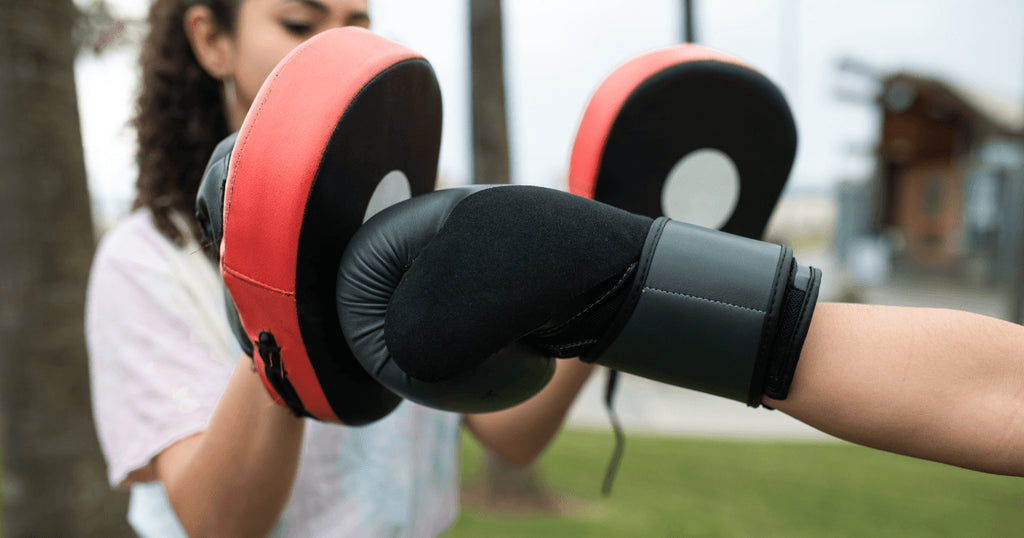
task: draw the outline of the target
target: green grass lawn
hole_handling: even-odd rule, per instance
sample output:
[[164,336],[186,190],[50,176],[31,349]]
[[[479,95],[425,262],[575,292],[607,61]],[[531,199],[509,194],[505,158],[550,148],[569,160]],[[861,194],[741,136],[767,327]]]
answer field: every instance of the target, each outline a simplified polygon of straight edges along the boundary
[[[645,536],[859,537],[1024,536],[1024,479],[987,475],[841,443],[770,443],[628,436],[621,466],[610,498],[600,497],[600,485],[613,445],[612,434],[564,431],[538,463],[549,487],[558,494],[573,498],[568,512],[555,516],[529,516],[489,513],[463,506],[462,515],[447,537],[560,536]],[[476,442],[463,439],[463,484],[480,480],[481,453]]]

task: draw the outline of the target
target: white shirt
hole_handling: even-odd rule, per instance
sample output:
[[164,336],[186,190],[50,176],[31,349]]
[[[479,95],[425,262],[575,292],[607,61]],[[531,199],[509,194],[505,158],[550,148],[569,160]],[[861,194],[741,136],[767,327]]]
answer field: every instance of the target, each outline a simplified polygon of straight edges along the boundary
[[[152,223],[149,211],[142,208],[124,219],[101,240],[91,271],[86,306],[86,325],[94,415],[112,486],[122,485],[130,472],[144,466],[172,442],[204,429],[241,353],[227,325],[221,283],[215,265],[206,258],[193,240],[180,249],[160,234]],[[458,415],[434,410],[404,401],[393,413],[372,425],[352,428],[310,420],[306,427],[299,467],[291,498],[273,534],[284,536],[437,536],[453,523],[458,511]],[[184,536],[160,482],[133,484],[128,519],[141,536]]]

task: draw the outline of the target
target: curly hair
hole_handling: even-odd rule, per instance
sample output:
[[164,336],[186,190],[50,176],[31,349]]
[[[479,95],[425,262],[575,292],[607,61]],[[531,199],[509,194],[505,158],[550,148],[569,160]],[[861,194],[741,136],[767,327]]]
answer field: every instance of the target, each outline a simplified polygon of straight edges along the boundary
[[146,207],[151,211],[154,224],[161,233],[178,246],[183,246],[187,239],[172,220],[172,214],[177,212],[188,217],[189,231],[196,239],[200,237],[198,222],[193,218],[196,194],[206,163],[216,144],[230,133],[220,83],[199,65],[184,29],[184,17],[187,10],[196,5],[207,6],[222,29],[234,33],[240,0],[156,0],[151,7],[148,18],[149,31],[141,52],[141,85],[133,124],[138,136],[137,161],[138,167],[137,194],[132,209]]

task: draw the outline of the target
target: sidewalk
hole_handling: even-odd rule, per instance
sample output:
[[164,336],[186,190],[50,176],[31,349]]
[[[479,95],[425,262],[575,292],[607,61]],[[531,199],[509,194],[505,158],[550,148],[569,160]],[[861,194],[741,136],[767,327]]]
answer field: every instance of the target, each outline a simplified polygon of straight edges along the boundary
[[[770,411],[763,408],[753,409],[742,403],[681,388],[626,374],[620,374],[615,399],[615,408],[627,436],[636,433],[704,437],[768,440],[798,440],[819,441],[834,439],[778,411]],[[590,378],[570,412],[568,419],[569,427],[611,432],[610,422],[604,404],[604,395],[607,376],[606,370],[600,369]]]

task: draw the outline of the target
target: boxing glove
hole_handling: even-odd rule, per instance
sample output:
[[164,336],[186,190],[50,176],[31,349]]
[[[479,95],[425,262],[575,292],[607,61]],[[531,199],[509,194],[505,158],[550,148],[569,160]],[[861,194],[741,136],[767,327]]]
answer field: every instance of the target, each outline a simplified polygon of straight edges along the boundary
[[[237,131],[219,142],[212,153],[204,172],[197,194],[196,209],[196,217],[202,233],[200,241],[205,251],[212,254],[216,260],[223,233],[222,215],[223,199],[229,161],[237,136]],[[237,309],[226,288],[222,288],[224,297],[229,327],[244,353],[253,358],[253,343],[249,339],[240,321]]]
[[401,396],[428,406],[462,412],[487,412],[509,407],[530,397],[546,384],[553,372],[552,357],[575,357],[660,381],[723,396],[757,407],[763,395],[785,398],[813,312],[821,271],[799,265],[788,248],[662,218],[654,220],[571,194],[538,187],[504,186],[489,188],[461,188],[427,194],[390,207],[365,223],[348,245],[338,270],[337,305],[343,332],[357,360],[385,386]]

